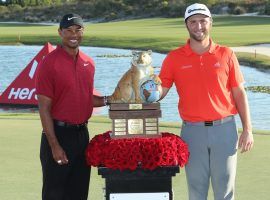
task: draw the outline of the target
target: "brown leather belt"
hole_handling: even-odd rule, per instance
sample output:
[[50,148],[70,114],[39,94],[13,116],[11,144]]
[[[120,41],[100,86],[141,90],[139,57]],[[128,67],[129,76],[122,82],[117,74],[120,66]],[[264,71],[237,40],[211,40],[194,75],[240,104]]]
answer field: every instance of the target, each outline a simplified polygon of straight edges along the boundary
[[53,120],[54,124],[61,127],[70,128],[75,128],[80,129],[86,127],[87,127],[88,122],[86,122],[79,124],[73,124],[62,121],[57,120]]

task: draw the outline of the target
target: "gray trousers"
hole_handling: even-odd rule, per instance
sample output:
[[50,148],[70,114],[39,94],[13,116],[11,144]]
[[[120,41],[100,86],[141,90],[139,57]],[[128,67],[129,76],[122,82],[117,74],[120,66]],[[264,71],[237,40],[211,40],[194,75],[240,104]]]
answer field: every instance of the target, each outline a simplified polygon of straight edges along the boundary
[[189,161],[185,168],[189,195],[189,200],[207,200],[210,179],[212,186],[215,200],[234,200],[234,192],[236,171],[237,159],[237,149],[238,139],[237,130],[234,117],[232,120],[211,126],[206,126],[202,123],[197,124],[183,123],[181,134],[182,139],[188,144],[190,155]]

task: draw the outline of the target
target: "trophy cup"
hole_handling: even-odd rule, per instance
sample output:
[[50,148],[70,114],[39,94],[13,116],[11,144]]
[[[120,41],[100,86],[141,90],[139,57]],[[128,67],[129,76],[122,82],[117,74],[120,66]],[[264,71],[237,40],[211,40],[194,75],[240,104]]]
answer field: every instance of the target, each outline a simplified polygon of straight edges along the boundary
[[110,103],[109,112],[109,116],[112,120],[112,138],[137,137],[159,137],[159,119],[161,116],[160,104],[156,102],[160,98],[161,92],[161,82],[158,76],[154,75],[154,69],[151,65],[152,63],[152,59],[151,55],[152,51],[148,50],[148,51],[132,51],[133,57],[131,63],[131,67],[121,78],[113,94],[109,98]]

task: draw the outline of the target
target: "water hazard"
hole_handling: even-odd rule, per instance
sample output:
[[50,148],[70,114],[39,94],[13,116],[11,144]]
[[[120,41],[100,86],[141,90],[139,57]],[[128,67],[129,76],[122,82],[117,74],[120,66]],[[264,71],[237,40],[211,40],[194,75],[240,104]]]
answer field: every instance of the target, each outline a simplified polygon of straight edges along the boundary
[[[118,81],[125,71],[130,67],[131,51],[127,50],[108,48],[86,47],[81,47],[82,50],[93,58],[96,64],[95,84],[95,88],[104,95],[110,95],[113,91]],[[2,93],[5,89],[16,77],[21,71],[41,49],[41,46],[0,46],[0,58],[1,62],[0,67],[0,93]],[[260,93],[254,93],[247,91],[250,106],[253,126],[255,129],[266,130],[270,130],[270,94]],[[172,88],[164,100],[161,101],[162,113],[162,117],[161,121],[181,121],[177,109],[178,96],[174,87]],[[241,68],[246,81],[246,86],[270,86],[270,74],[259,71],[253,68],[242,66]],[[165,57],[165,54],[153,53],[153,66],[157,67],[155,72],[158,73],[162,62]],[[107,107],[102,109],[100,114],[107,115],[108,113]],[[238,117],[237,121],[239,128],[241,125]]]

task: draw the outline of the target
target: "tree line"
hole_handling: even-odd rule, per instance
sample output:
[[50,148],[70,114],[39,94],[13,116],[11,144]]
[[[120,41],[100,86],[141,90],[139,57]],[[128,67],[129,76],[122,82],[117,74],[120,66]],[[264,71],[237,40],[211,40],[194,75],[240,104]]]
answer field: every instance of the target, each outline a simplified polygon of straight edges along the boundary
[[4,5],[16,4],[22,6],[22,7],[29,6],[41,6],[56,5],[65,3],[84,2],[88,2],[94,4],[114,4],[130,6],[147,4],[147,6],[152,5],[156,5],[160,4],[164,6],[171,4],[177,3],[184,4],[190,4],[194,2],[199,2],[204,3],[210,5],[220,1],[216,0],[199,0],[195,1],[191,0],[135,0],[137,1],[131,0],[0,0],[1,4]]
[[[186,7],[191,4],[197,2],[208,5],[212,13],[221,14],[242,14],[248,12],[257,12],[263,14],[269,14],[270,10],[270,0],[135,0],[61,0],[0,0],[0,20],[10,20],[23,19],[23,21],[38,22],[55,17],[53,18],[59,20],[59,15],[68,12],[76,12],[82,15],[86,19],[102,18],[105,21],[130,17],[155,17],[159,16],[164,17],[176,17],[183,16]],[[50,17],[46,17],[49,13]]]

